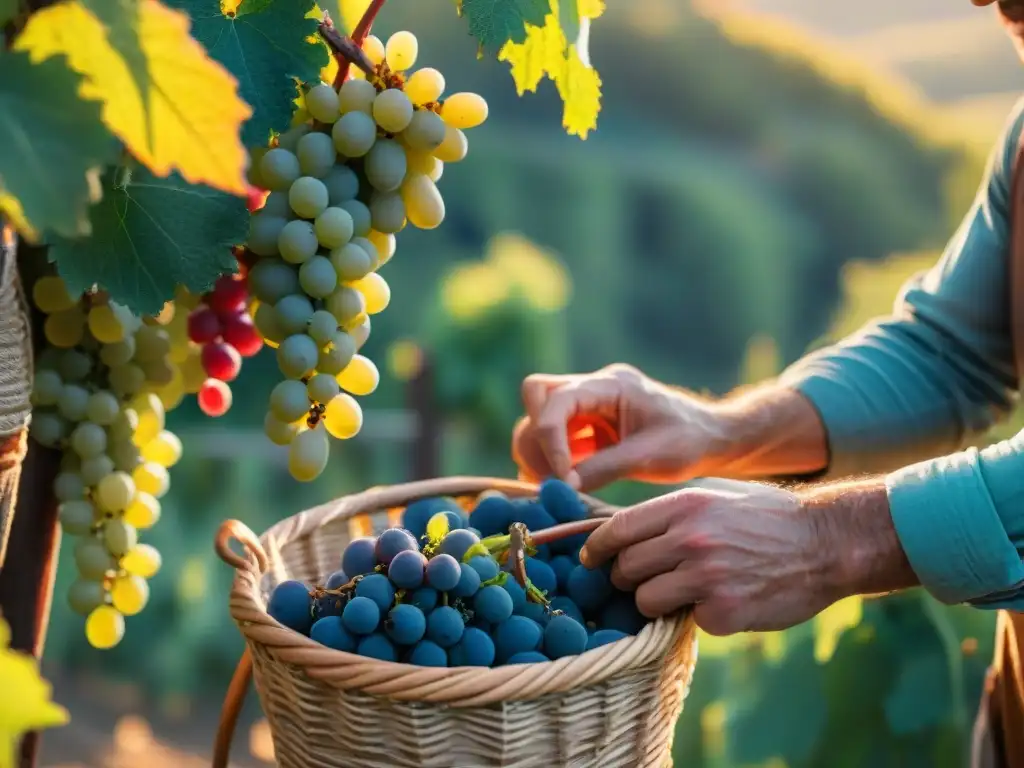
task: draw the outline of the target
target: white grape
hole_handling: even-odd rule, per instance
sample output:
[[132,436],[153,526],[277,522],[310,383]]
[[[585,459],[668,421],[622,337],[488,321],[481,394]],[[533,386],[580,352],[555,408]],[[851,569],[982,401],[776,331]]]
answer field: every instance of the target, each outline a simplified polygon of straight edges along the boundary
[[379,273],[371,273],[362,279],[350,285],[361,293],[365,301],[365,310],[367,314],[372,315],[382,312],[390,304],[391,291],[386,281]]
[[409,148],[427,153],[435,151],[444,141],[446,133],[446,125],[440,116],[428,110],[418,110],[402,133],[402,139]]
[[128,335],[121,341],[114,344],[103,345],[100,350],[99,355],[100,361],[109,368],[115,368],[129,363],[135,355],[136,348],[136,344],[134,335]]
[[269,403],[269,411],[276,418],[285,423],[293,423],[309,414],[310,405],[306,385],[296,380],[286,380],[278,383],[271,392]]
[[310,337],[322,348],[328,344],[336,331],[338,330],[338,324],[334,316],[325,310],[317,310],[309,320],[307,332]]
[[314,256],[300,267],[299,278],[302,289],[310,296],[317,299],[325,298],[333,292],[337,286],[338,276],[331,262],[325,256]]
[[65,382],[71,382],[80,381],[86,378],[92,370],[93,364],[92,358],[85,353],[76,349],[61,351],[57,367],[57,371]]
[[283,297],[275,306],[275,311],[281,331],[287,336],[303,332],[306,328],[314,312],[313,305],[307,297],[300,294]]
[[[445,215],[445,206],[444,201],[436,185],[426,175],[416,174],[406,178],[401,189],[401,197],[405,204],[404,208],[410,222],[419,229],[427,230],[436,228],[443,222]],[[382,231],[389,231],[375,226]]]
[[328,432],[337,439],[348,439],[357,435],[362,426],[363,416],[361,408],[356,400],[346,393],[339,393],[326,406],[323,422]]
[[404,227],[406,220],[406,207],[402,196],[397,192],[387,192],[385,193],[375,193],[371,199],[369,206],[371,214],[371,225],[375,230],[386,233],[393,233],[398,232]]
[[298,141],[312,130],[312,126],[307,122],[304,122],[291,128],[278,136],[278,147],[294,154],[297,147]]
[[287,378],[298,379],[311,375],[316,367],[319,356],[319,349],[316,343],[306,334],[296,334],[283,339],[277,351],[277,361],[280,370]]
[[86,321],[85,315],[78,306],[67,310],[55,312],[49,315],[44,322],[44,335],[46,339],[52,346],[65,349],[74,347],[81,342],[84,336]]
[[301,172],[299,162],[296,156],[290,150],[280,147],[269,150],[260,160],[260,173],[270,189],[276,191],[284,191],[300,176]]
[[67,593],[68,603],[73,611],[83,616],[87,616],[95,609],[105,603],[106,591],[102,582],[85,580],[80,579],[73,582],[70,586]]
[[141,491],[137,491],[124,512],[123,519],[130,525],[140,530],[148,529],[157,523],[161,515],[161,507],[160,502],[148,493]]
[[376,35],[368,35],[365,39],[362,45],[362,49],[374,66],[378,66],[385,60],[386,54],[386,49],[384,44]]
[[381,92],[374,101],[372,109],[373,116],[377,124],[386,132],[396,134],[406,129],[413,117],[413,105],[402,89],[390,88]]
[[278,259],[264,259],[257,262],[248,273],[248,286],[251,294],[261,302],[270,304],[274,304],[284,297],[298,291],[299,287],[297,275],[293,267]]
[[375,245],[366,237],[361,237],[357,236],[352,239],[351,243],[358,246],[370,255],[374,271],[379,266],[380,258]]
[[320,83],[309,90],[305,96],[305,108],[314,119],[324,123],[332,123],[339,117],[340,103],[338,94],[331,85]]
[[327,189],[323,182],[310,176],[303,176],[296,180],[289,189],[289,202],[295,213],[306,219],[314,219],[327,208],[329,199]]
[[145,384],[145,372],[137,365],[129,363],[110,369],[108,378],[110,386],[113,392],[122,397],[129,397],[139,392]]
[[158,499],[163,497],[169,489],[170,483],[169,474],[166,468],[154,462],[144,462],[135,469],[132,476],[138,490],[149,494]]
[[372,111],[372,104],[377,95],[376,89],[370,82],[363,80],[348,80],[342,86],[339,92],[339,107],[342,115],[352,112],[360,112],[370,115]]
[[433,68],[422,68],[412,73],[405,82],[404,90],[414,104],[418,106],[438,101],[443,93],[446,83],[442,73]]
[[334,165],[337,157],[335,146],[330,135],[319,132],[312,132],[303,137],[298,143],[296,151],[302,173],[306,176],[314,177],[320,179],[327,175]]
[[109,426],[113,424],[120,412],[120,404],[115,396],[110,392],[100,389],[89,396],[86,407],[86,414],[89,420],[101,426]]
[[314,402],[325,404],[340,392],[340,385],[335,377],[326,373],[320,373],[311,377],[307,385],[307,391],[309,399]]
[[107,447],[107,435],[102,427],[87,420],[78,424],[72,432],[70,438],[71,447],[81,458],[86,459],[103,454]]
[[55,447],[65,438],[68,428],[67,422],[57,414],[46,412],[33,413],[30,428],[31,436],[41,445],[48,447]]
[[374,145],[376,140],[377,126],[372,116],[360,111],[354,111],[343,115],[334,125],[332,129],[332,139],[337,150],[341,155],[351,158],[364,156]]
[[395,33],[389,38],[385,47],[385,59],[389,68],[393,71],[398,72],[406,70],[414,65],[418,54],[418,41],[413,33],[406,31],[400,31]]
[[297,480],[305,482],[311,481],[320,475],[325,469],[329,459],[329,444],[326,431],[323,426],[318,424],[315,428],[303,431],[296,435],[289,448],[288,464],[290,473]]
[[450,125],[447,125],[444,141],[434,152],[435,157],[446,163],[451,163],[458,162],[465,158],[468,151],[468,141],[465,135],[461,130]]
[[368,339],[371,333],[371,318],[367,315],[362,322],[351,329],[350,334],[354,342],[356,351],[362,348]]
[[393,257],[396,250],[397,242],[395,235],[372,231],[366,236],[377,249],[379,266],[385,264]]
[[83,460],[79,471],[83,481],[87,486],[92,487],[96,486],[106,476],[115,471],[115,466],[113,460],[108,456],[102,455]]
[[298,432],[298,427],[293,423],[288,423],[276,418],[273,414],[268,412],[264,419],[264,431],[268,438],[275,444],[285,446],[291,444]]
[[319,246],[312,222],[301,220],[294,220],[287,223],[281,231],[278,241],[278,245],[282,258],[287,262],[294,264],[300,264],[307,260],[315,254]]
[[103,527],[103,540],[109,553],[116,558],[121,557],[138,544],[138,534],[136,529],[123,521],[115,518],[107,520]]
[[279,253],[278,242],[281,232],[287,223],[286,218],[265,213],[261,213],[250,217],[248,237],[246,243],[249,249],[257,255],[266,257],[275,256]]
[[81,477],[78,473],[71,471],[62,471],[55,478],[53,487],[56,498],[63,502],[78,500],[84,498],[86,487]]
[[342,247],[331,251],[330,260],[339,278],[346,282],[360,279],[370,273],[373,268],[373,261],[370,255],[361,247],[352,242]]
[[121,512],[128,507],[136,493],[135,483],[130,475],[122,471],[117,471],[108,475],[101,480],[96,489],[95,498],[100,508],[110,512]]
[[341,286],[326,299],[326,308],[337,320],[340,326],[344,328],[354,321],[366,311],[365,300],[360,292],[348,286]]
[[74,560],[81,578],[91,581],[100,581],[110,572],[116,569],[117,563],[107,550],[103,543],[97,538],[91,536],[80,538],[74,545]]
[[358,200],[353,199],[343,203],[339,206],[351,215],[353,222],[353,230],[354,236],[366,236],[369,232],[371,228],[371,217],[369,209],[365,204]]
[[329,207],[318,216],[314,224],[315,233],[321,246],[328,249],[333,249],[348,243],[354,233],[354,223],[350,214],[345,209],[334,207]]
[[88,314],[88,327],[93,337],[102,343],[114,343],[120,341],[125,337],[126,329],[112,306],[108,304],[101,304],[92,307]]
[[322,179],[328,190],[329,205],[336,207],[343,203],[356,197],[359,187],[358,177],[354,171],[346,165],[336,164],[331,169]]
[[63,279],[54,275],[44,275],[35,282],[32,288],[32,295],[33,303],[45,314],[49,314],[70,309],[75,306],[77,299],[71,296]]
[[279,344],[282,339],[287,335],[281,325],[281,323],[274,307],[268,304],[261,304],[254,313],[253,322],[261,336],[267,341],[273,344]]
[[51,406],[57,404],[62,394],[64,382],[56,371],[50,370],[38,370],[35,374],[33,385],[32,400],[36,405],[45,406]]
[[363,169],[367,179],[376,190],[386,192],[398,189],[407,172],[406,153],[402,146],[393,140],[383,139],[374,144],[366,156]]
[[464,130],[476,127],[486,121],[488,114],[488,106],[486,100],[478,94],[466,92],[451,94],[444,102],[441,111],[441,115],[445,123],[454,128]]
[[380,379],[379,371],[374,363],[367,357],[360,355],[355,355],[348,365],[336,378],[339,385],[353,395],[364,396],[371,394],[377,389]]
[[97,520],[97,512],[92,502],[85,499],[77,499],[64,502],[58,508],[58,518],[65,533],[74,536],[81,536],[89,533]]
[[262,208],[258,211],[260,216],[267,216],[283,218],[287,221],[293,217],[293,213],[291,209],[286,191],[276,191],[270,193],[267,197]]
[[60,414],[70,421],[77,422],[85,419],[89,397],[89,392],[84,388],[75,384],[66,384],[63,388],[58,403],[58,410]]
[[126,441],[112,444],[107,455],[113,460],[115,470],[122,472],[133,472],[142,462],[141,451],[139,447],[131,442]]
[[353,337],[339,329],[333,336],[331,343],[327,348],[320,352],[317,367],[319,371],[335,376],[343,371],[356,353],[356,344]]

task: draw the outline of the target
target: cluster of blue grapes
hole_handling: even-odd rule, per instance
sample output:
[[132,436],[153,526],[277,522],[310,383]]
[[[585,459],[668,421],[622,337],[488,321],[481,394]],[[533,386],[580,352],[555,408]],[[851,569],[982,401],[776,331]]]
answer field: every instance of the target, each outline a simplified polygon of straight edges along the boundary
[[639,633],[648,621],[637,610],[633,594],[617,590],[610,581],[609,568],[587,569],[579,563],[579,552],[587,534],[579,534],[538,546],[526,560],[526,588],[513,577],[507,552],[496,558],[488,548],[519,522],[534,532],[585,518],[588,511],[573,489],[553,478],[541,485],[538,500],[510,499],[497,492],[482,493],[468,517],[454,498],[430,498],[410,504],[403,513],[402,527],[386,529],[378,536],[352,540],[341,557],[340,567],[316,587],[297,581],[282,581],[271,594],[267,610],[280,623],[332,649],[387,661],[439,667],[483,666],[544,662],[574,655]]

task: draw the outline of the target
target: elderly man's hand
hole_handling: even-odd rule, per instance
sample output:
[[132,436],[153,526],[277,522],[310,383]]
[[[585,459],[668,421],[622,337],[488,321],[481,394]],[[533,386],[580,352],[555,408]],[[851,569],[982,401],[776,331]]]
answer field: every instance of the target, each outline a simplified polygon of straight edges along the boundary
[[736,483],[736,491],[680,490],[623,510],[590,536],[580,557],[585,565],[591,568],[615,558],[611,579],[618,588],[635,591],[638,609],[652,619],[695,603],[696,623],[711,634],[722,635],[738,632],[777,630],[800,624],[843,596],[838,555],[820,516],[795,494],[764,484]]

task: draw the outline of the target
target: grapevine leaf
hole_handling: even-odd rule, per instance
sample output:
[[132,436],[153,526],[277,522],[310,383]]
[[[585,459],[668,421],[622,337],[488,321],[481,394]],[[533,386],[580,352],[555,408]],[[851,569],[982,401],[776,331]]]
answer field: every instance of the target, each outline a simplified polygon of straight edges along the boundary
[[20,0],[0,0],[0,25],[5,25],[16,17],[19,12]]
[[467,20],[470,32],[484,49],[498,50],[508,42],[521,43],[525,41],[527,36],[527,25],[541,26],[550,9],[549,0],[462,0],[462,12]]
[[505,571],[499,571],[498,576],[481,583],[481,588],[488,586],[504,586],[510,577],[509,573]]
[[589,65],[587,48],[590,14],[603,12],[603,7],[590,2],[578,12],[579,27],[576,40],[571,43],[560,23],[561,14],[559,0],[551,0],[552,10],[545,18],[542,25],[529,25],[524,42],[507,42],[497,57],[511,64],[511,72],[519,95],[535,91],[544,76],[554,82],[564,103],[563,126],[569,134],[584,138],[596,127],[601,95],[601,80],[596,70]]
[[577,4],[578,14],[579,18],[595,19],[602,15],[605,9],[605,4],[604,0],[578,0]]
[[109,171],[104,180],[104,198],[91,210],[93,236],[85,240],[60,240],[52,245],[50,255],[73,295],[96,284],[109,292],[112,299],[141,314],[156,314],[181,284],[196,294],[206,291],[219,275],[233,271],[236,265],[230,248],[245,238],[248,216],[243,201],[210,188],[188,184],[175,173],[163,179],[140,167],[129,173],[122,169]]
[[477,542],[468,548],[462,558],[462,563],[467,563],[472,557],[476,556],[491,557],[491,553],[482,542]]
[[580,32],[580,19],[579,4],[574,0],[568,0],[559,3],[558,9],[559,19],[559,24],[567,41],[575,41]]
[[31,656],[10,649],[10,632],[7,623],[0,616],[0,689],[5,693],[0,699],[0,766],[15,766],[15,754],[22,735],[28,731],[62,725],[68,722],[69,716],[67,710],[51,701],[51,687],[40,675],[37,661]]
[[582,61],[575,45],[570,48],[565,66],[555,78],[555,84],[564,103],[563,126],[568,133],[584,139],[590,131],[596,129],[601,97],[601,81],[596,69],[588,66]]
[[193,19],[193,35],[208,48],[210,54],[238,78],[242,97],[255,108],[254,114],[243,126],[242,137],[247,145],[264,145],[272,132],[282,132],[289,127],[296,94],[294,78],[304,81],[318,81],[321,69],[329,62],[326,47],[315,39],[318,21],[309,14],[313,7],[312,0],[241,0],[233,17],[222,14],[220,0],[171,0],[172,4],[189,12]]
[[78,96],[81,77],[70,69],[61,56],[34,65],[25,53],[0,53],[0,207],[26,237],[32,237],[46,228],[70,237],[89,233],[88,208],[93,190],[90,179],[98,169],[116,158],[116,143],[101,121],[101,105]]
[[250,107],[239,98],[237,81],[190,36],[188,15],[170,9],[156,0],[66,0],[34,13],[15,43],[16,49],[28,51],[36,62],[58,54],[67,55],[71,67],[85,76],[82,94],[103,102],[103,119],[136,158],[161,177],[175,170],[191,183],[203,183],[241,196],[247,190],[245,178],[248,155],[238,136],[241,124],[253,113]]

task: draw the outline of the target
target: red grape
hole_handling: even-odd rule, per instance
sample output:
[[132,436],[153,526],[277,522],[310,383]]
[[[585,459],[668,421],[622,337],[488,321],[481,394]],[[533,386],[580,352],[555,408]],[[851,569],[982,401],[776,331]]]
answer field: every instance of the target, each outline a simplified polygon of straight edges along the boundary
[[225,275],[218,278],[212,291],[206,296],[206,300],[210,307],[220,316],[232,315],[245,309],[248,299],[248,290],[246,282],[238,275]]
[[188,316],[188,333],[190,340],[198,344],[203,344],[215,341],[221,334],[221,323],[216,313],[208,307],[200,305]]
[[250,317],[244,313],[225,319],[223,334],[224,341],[233,346],[239,352],[242,357],[250,357],[259,352],[263,345],[263,340]]
[[201,353],[201,359],[204,370],[212,378],[224,381],[233,381],[240,372],[241,364],[241,356],[238,351],[228,343],[220,342],[214,342],[204,346]]
[[257,187],[249,187],[247,194],[247,208],[250,213],[254,212],[262,208],[265,202],[266,197],[268,193],[264,190]]
[[197,395],[197,399],[200,409],[207,415],[213,417],[221,416],[230,409],[232,401],[232,393],[230,387],[223,381],[211,378],[206,380],[202,385]]

